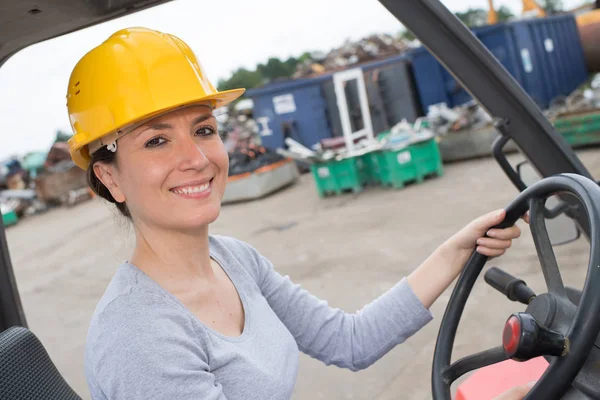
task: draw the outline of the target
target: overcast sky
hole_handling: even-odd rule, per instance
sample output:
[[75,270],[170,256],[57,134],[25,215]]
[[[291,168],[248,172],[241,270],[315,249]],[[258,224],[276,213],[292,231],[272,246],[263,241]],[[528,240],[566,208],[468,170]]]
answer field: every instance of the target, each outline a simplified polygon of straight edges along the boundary
[[[328,50],[343,43],[346,38],[358,39],[372,33],[396,33],[403,27],[378,1],[352,0],[304,0],[297,3],[274,0],[223,0],[210,2],[194,0],[178,0],[151,9],[30,47],[18,53],[0,68],[0,106],[3,128],[1,136],[0,159],[13,154],[21,155],[29,151],[46,150],[52,142],[57,128],[70,131],[67,115],[65,95],[70,72],[81,56],[119,29],[131,26],[143,26],[175,34],[191,45],[213,81],[226,77],[240,65],[250,68],[272,56],[283,58],[298,55],[307,50]],[[487,0],[442,0],[451,11],[458,11],[473,7],[487,8]],[[506,5],[517,15],[521,10],[521,0],[495,0],[496,7]],[[584,0],[563,0],[567,8],[582,4]]]

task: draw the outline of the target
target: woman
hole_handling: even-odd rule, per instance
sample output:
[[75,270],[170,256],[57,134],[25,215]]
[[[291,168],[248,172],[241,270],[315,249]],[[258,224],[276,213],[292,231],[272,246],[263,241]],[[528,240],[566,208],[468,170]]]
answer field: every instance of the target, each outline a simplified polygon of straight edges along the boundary
[[504,219],[504,211],[496,211],[475,220],[439,247],[422,265],[387,292],[354,315],[335,310],[276,272],[268,260],[247,244],[234,239],[209,235],[209,225],[217,219],[228,175],[228,155],[219,136],[213,110],[239,97],[244,90],[219,92],[211,85],[190,48],[177,37],[142,28],[120,30],[83,57],[74,69],[69,82],[67,105],[74,136],[69,141],[73,161],[88,172],[89,184],[98,195],[115,204],[119,211],[133,222],[137,242],[130,260],[121,265],[105,292],[93,316],[86,344],[85,371],[93,399],[288,399],[292,394],[298,366],[298,349],[324,362],[353,370],[365,369],[432,319],[428,308],[456,277],[474,248],[487,256],[500,256],[520,234],[519,227],[496,230],[487,230]]

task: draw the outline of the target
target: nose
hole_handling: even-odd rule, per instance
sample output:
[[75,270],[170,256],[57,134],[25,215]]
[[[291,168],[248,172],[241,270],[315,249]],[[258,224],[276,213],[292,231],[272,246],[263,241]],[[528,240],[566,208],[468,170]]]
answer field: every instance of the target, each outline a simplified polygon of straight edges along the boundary
[[179,145],[176,150],[177,151],[178,165],[179,169],[183,171],[191,169],[200,170],[204,169],[209,165],[209,161],[205,153],[201,147],[192,137],[187,135],[179,140]]

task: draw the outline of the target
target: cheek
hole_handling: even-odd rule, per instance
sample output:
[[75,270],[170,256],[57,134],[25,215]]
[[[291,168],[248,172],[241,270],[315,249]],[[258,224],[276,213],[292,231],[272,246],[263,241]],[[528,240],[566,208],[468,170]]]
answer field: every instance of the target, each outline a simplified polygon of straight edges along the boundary
[[211,154],[210,159],[211,163],[215,165],[218,169],[220,174],[228,175],[229,163],[229,159],[228,154],[224,145],[220,139],[218,142],[216,142],[211,150]]
[[142,201],[146,202],[155,197],[146,195],[161,189],[169,170],[168,163],[142,157],[132,157],[127,160],[126,165],[123,165],[123,189],[130,207],[143,207]]

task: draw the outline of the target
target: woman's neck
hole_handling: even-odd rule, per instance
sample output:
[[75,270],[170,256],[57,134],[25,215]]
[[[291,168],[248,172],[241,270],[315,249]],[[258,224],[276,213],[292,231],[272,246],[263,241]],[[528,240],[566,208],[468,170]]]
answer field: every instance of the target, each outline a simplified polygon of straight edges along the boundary
[[136,226],[136,246],[130,262],[152,278],[169,289],[179,290],[184,287],[186,282],[194,282],[203,281],[208,283],[215,278],[210,257],[208,226],[203,227],[193,232],[186,232]]

